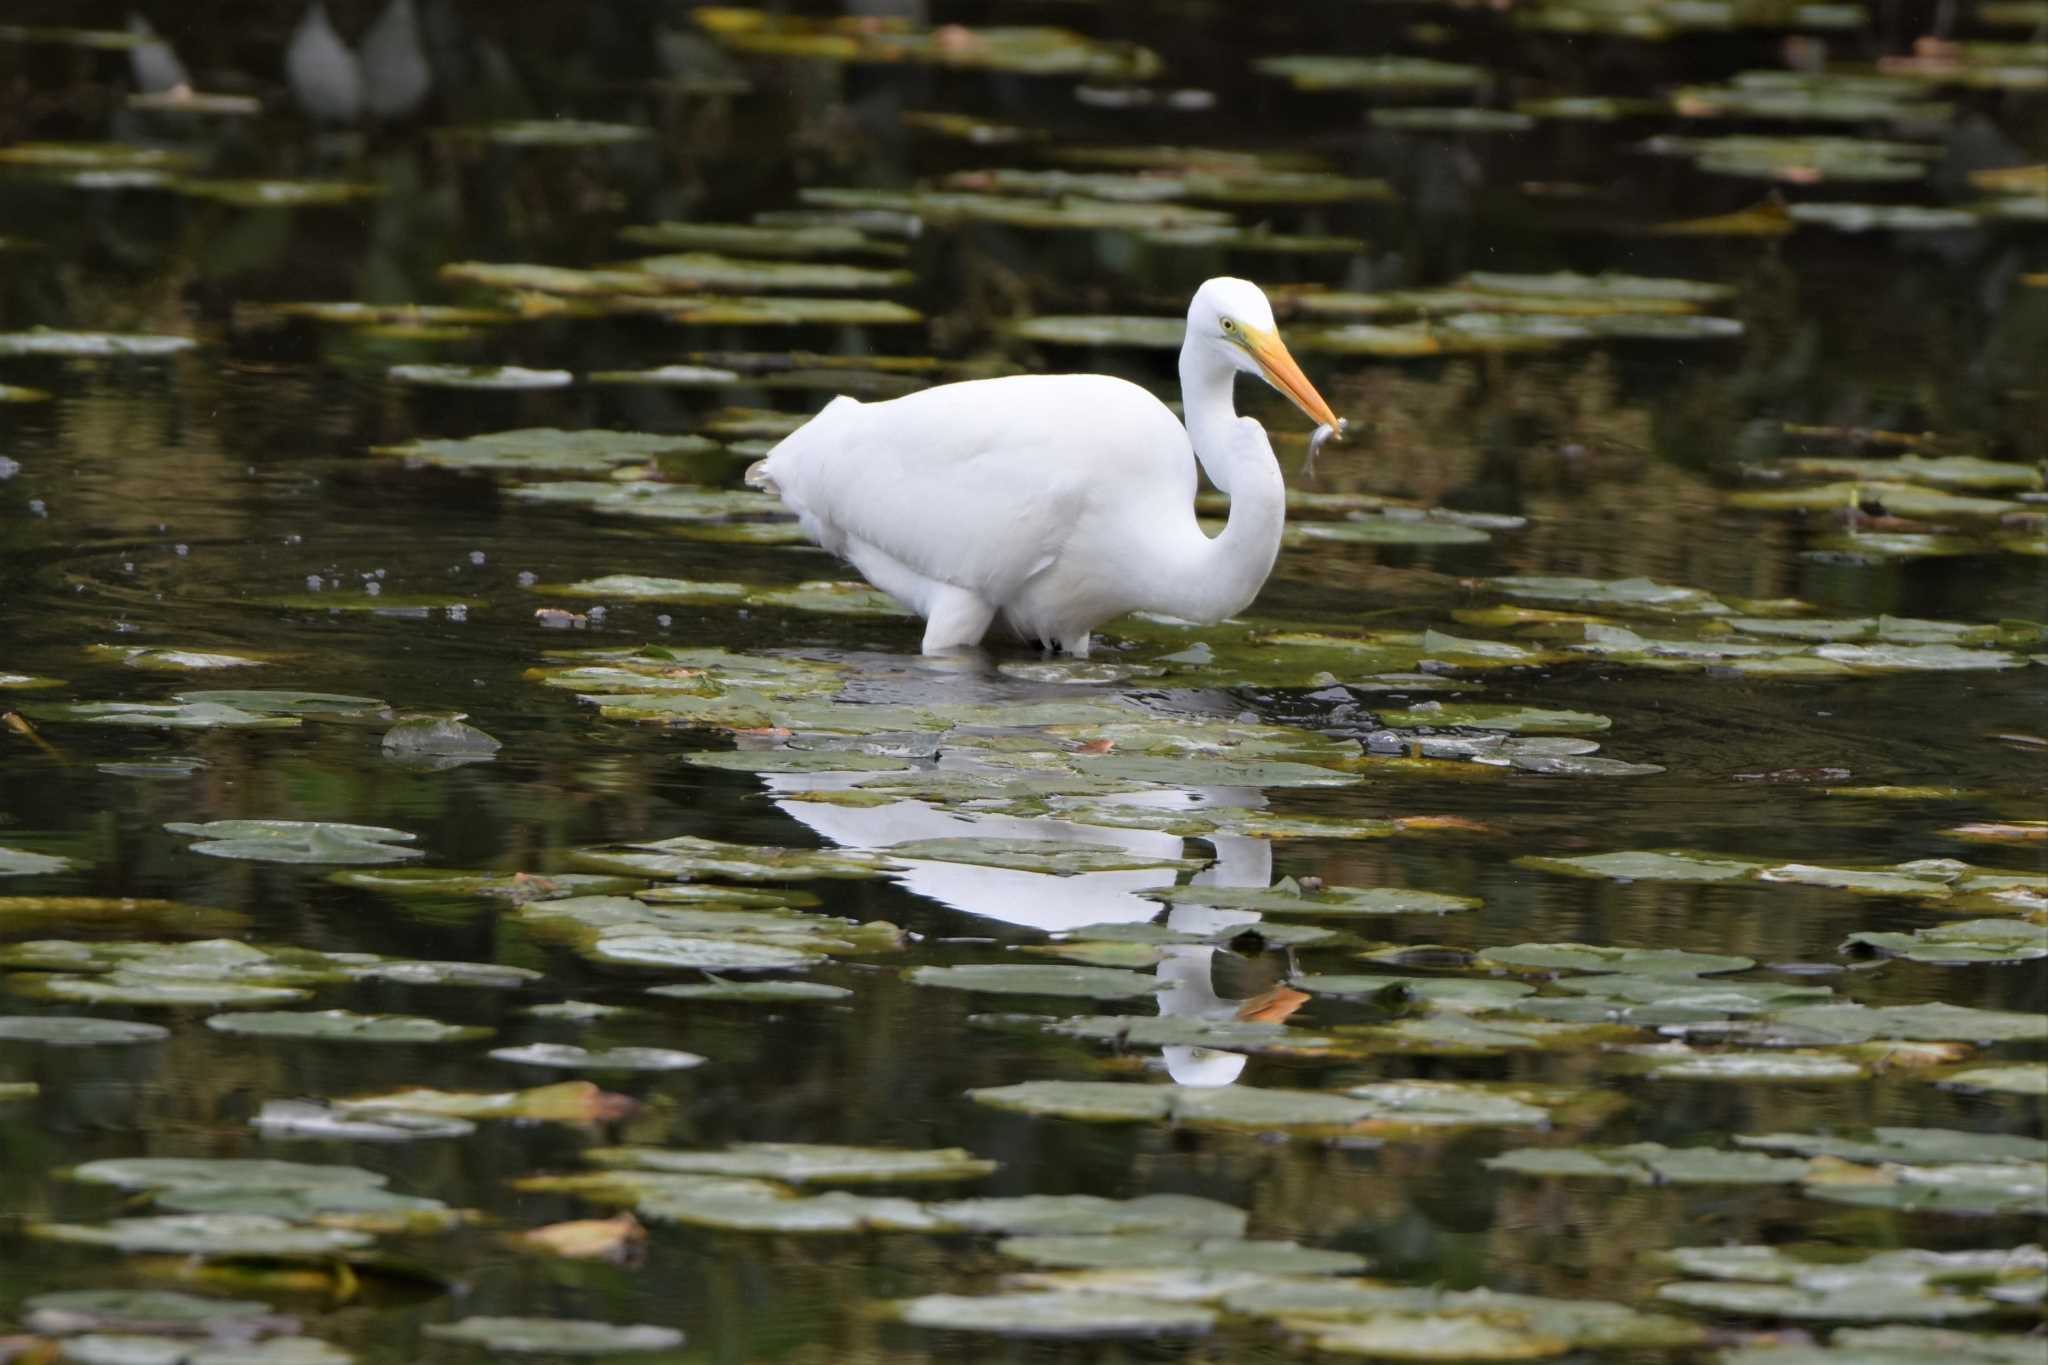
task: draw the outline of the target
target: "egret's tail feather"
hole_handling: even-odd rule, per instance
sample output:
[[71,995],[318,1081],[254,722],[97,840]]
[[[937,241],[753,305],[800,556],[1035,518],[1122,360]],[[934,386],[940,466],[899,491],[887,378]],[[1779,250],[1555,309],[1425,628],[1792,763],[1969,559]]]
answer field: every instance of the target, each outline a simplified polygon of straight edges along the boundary
[[768,460],[765,456],[751,464],[745,472],[744,481],[748,487],[779,495],[780,490],[767,470]]

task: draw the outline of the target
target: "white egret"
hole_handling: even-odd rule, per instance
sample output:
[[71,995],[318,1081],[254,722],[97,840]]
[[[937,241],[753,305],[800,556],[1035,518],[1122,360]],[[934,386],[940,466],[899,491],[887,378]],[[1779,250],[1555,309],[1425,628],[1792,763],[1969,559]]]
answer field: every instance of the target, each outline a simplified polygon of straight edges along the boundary
[[[1208,625],[1249,606],[1272,570],[1283,530],[1286,488],[1261,425],[1235,413],[1231,393],[1238,372],[1259,374],[1321,425],[1340,424],[1280,341],[1267,298],[1250,282],[1221,276],[1203,283],[1190,304],[1179,364],[1186,427],[1159,400],[1129,381],[1096,374],[1028,375],[952,383],[876,404],[838,397],[747,471],[749,484],[778,492],[812,540],[851,562],[871,583],[925,617],[924,653],[976,645],[1000,612],[1019,635],[1085,658],[1096,625],[1139,609]],[[1198,526],[1193,507],[1197,464],[1230,500],[1227,526],[1213,539]]]

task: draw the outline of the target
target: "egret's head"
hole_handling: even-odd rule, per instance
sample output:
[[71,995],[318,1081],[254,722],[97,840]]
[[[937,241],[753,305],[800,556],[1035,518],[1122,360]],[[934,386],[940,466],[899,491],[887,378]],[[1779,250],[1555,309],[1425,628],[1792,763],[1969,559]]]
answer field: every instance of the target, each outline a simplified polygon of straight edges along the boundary
[[1216,277],[1205,282],[1196,293],[1188,311],[1188,342],[1216,348],[1233,368],[1258,375],[1290,399],[1317,424],[1337,427],[1339,419],[1303,374],[1280,339],[1269,302],[1257,285],[1232,277]]

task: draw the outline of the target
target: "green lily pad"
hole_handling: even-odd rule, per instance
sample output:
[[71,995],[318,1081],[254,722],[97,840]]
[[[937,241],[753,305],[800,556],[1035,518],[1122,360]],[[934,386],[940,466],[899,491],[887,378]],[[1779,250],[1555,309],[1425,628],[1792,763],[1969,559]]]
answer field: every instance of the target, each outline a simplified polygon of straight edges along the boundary
[[583,148],[632,144],[652,139],[654,130],[642,126],[558,117],[549,119],[508,120],[444,129],[447,136],[464,141],[511,147],[554,147]]
[[708,983],[663,985],[648,988],[646,994],[674,999],[755,1003],[821,1003],[842,1001],[851,998],[853,992],[843,987],[809,981],[770,981],[748,982],[714,980]]
[[339,1185],[303,1186],[280,1188],[232,1185],[176,1186],[155,1198],[157,1207],[180,1213],[269,1215],[294,1221],[377,1233],[429,1234],[447,1231],[462,1224],[468,1216],[436,1199],[399,1194],[381,1188]]
[[975,1179],[995,1171],[997,1163],[976,1157],[962,1149],[911,1150],[796,1143],[740,1143],[719,1151],[685,1151],[646,1147],[597,1148],[587,1153],[589,1159],[602,1165],[671,1172],[765,1179],[794,1184],[916,1183]]
[[1591,713],[1479,703],[1452,703],[1430,702],[1403,710],[1388,710],[1375,713],[1382,724],[1402,729],[1422,727],[1466,728],[1519,734],[1558,735],[1597,733],[1610,729],[1611,719]]
[[1909,933],[1881,931],[1859,931],[1848,935],[1845,945],[1918,962],[1942,964],[2012,963],[2048,957],[2048,926],[2007,919],[1977,919],[1934,926]]
[[1445,106],[1415,106],[1374,109],[1369,113],[1372,127],[1400,131],[1446,133],[1523,133],[1536,126],[1536,118],[1525,112],[1477,107]]
[[36,853],[31,851],[0,846],[0,876],[46,875],[62,871],[73,865],[73,860],[59,856]]
[[496,391],[516,391],[550,389],[568,386],[574,382],[574,375],[567,370],[539,369],[511,366],[412,363],[392,366],[386,376],[394,383],[413,386]]
[[1407,56],[1366,57],[1334,55],[1290,55],[1255,59],[1254,70],[1287,80],[1297,89],[1305,91],[1361,91],[1372,92],[1475,89],[1488,79],[1482,68]]
[[[193,348],[197,343],[190,338],[171,335],[134,334],[64,331],[41,328],[24,332],[0,333],[0,357],[34,356],[76,358],[162,358]],[[8,149],[18,153],[21,148]]]
[[572,857],[582,865],[606,871],[689,880],[702,876],[741,881],[781,881],[817,878],[869,878],[887,875],[891,863],[880,855],[853,850],[802,850],[777,847],[738,845],[687,835],[654,842],[578,851]]
[[501,873],[434,868],[390,868],[369,871],[345,870],[329,874],[328,881],[401,898],[430,897],[490,897],[522,904],[533,901],[627,892],[644,885],[639,879],[582,873]]
[[1216,1312],[1199,1306],[1104,1293],[1018,1292],[979,1296],[937,1294],[895,1302],[890,1309],[901,1321],[918,1327],[1009,1336],[1070,1338],[1149,1337],[1207,1333],[1216,1324]]
[[1538,1147],[1514,1149],[1482,1162],[1489,1169],[1533,1176],[1616,1178],[1639,1184],[1771,1185],[1797,1183],[1806,1176],[1811,1164],[1806,1159],[1772,1157],[1760,1152],[1726,1152],[1708,1148],[1673,1149],[1652,1141],[1611,1147],[1564,1148]]
[[618,1047],[593,1050],[575,1045],[536,1043],[522,1046],[495,1049],[488,1055],[499,1061],[556,1068],[598,1072],[613,1071],[671,1071],[693,1068],[704,1063],[705,1058],[696,1054],[671,1049],[648,1047]]
[[1740,134],[1701,138],[1659,136],[1642,145],[1646,151],[1689,158],[1704,173],[1804,184],[1826,182],[1863,183],[1902,183],[1925,179],[1930,162],[1939,158],[1940,147],[1925,144],[1846,137]]
[[863,290],[901,288],[913,282],[914,277],[909,270],[876,268],[824,262],[752,260],[700,251],[642,259],[634,263],[634,268],[658,279],[664,287],[684,289],[782,290]]
[[942,861],[1064,875],[1091,872],[1166,868],[1200,869],[1205,859],[1145,856],[1111,845],[1055,840],[950,837],[918,840],[890,846],[887,851],[892,858],[914,861]]
[[908,979],[918,985],[991,993],[1080,997],[1100,999],[1127,998],[1156,992],[1163,985],[1155,976],[1119,969],[1049,964],[971,964],[967,965],[918,967],[908,972]]
[[1547,1121],[1549,1111],[1503,1090],[1444,1082],[1392,1082],[1363,1086],[1337,1093],[1233,1086],[1198,1087],[1117,1082],[1074,1082],[1044,1081],[969,1091],[969,1099],[1000,1109],[1093,1122],[1172,1121],[1178,1125],[1248,1129],[1420,1133],[1476,1126],[1537,1126]]
[[1186,329],[1185,320],[1180,318],[1093,315],[1087,316],[1045,314],[1024,319],[1012,325],[1010,333],[1019,339],[1060,345],[1098,347],[1122,346],[1173,350],[1181,345]]
[[197,671],[261,665],[264,659],[234,653],[211,652],[168,646],[137,646],[95,645],[87,647],[87,652],[97,657],[119,662],[131,667],[162,671]]
[[596,962],[641,967],[692,968],[710,971],[774,971],[806,968],[819,960],[821,953],[816,949],[750,941],[732,937],[697,936],[676,932],[653,930],[645,932],[624,932],[600,935],[588,948],[588,955]]
[[314,1338],[299,1336],[273,1336],[263,1341],[194,1343],[192,1339],[143,1333],[91,1332],[66,1338],[63,1358],[70,1365],[351,1365],[356,1357],[339,1347]]
[[1627,1049],[1631,1056],[1640,1060],[1646,1073],[1655,1079],[1719,1082],[1842,1082],[1867,1076],[1867,1068],[1846,1055],[1781,1049],[1753,1052],[1695,1050],[1681,1043]]
[[1252,1053],[1311,1054],[1333,1046],[1335,1039],[1275,1024],[1233,1020],[1212,1020],[1192,1017],[1099,1015],[1056,1020],[1045,1027],[1049,1033],[1132,1047],[1181,1046]]
[[386,1182],[384,1175],[358,1167],[259,1159],[161,1158],[123,1158],[90,1162],[70,1170],[71,1178],[85,1183],[113,1185],[126,1190],[164,1190],[198,1186],[267,1189],[295,1189],[336,1185],[378,1187]]
[[1605,610],[1638,610],[1662,614],[1703,615],[1727,614],[1729,610],[1712,597],[1696,589],[1660,584],[1646,578],[1608,580],[1563,576],[1509,576],[1485,580],[1493,587],[1511,598],[1561,603]]
[[1321,1350],[1411,1360],[1529,1359],[1560,1355],[1576,1350],[1664,1351],[1702,1344],[1707,1334],[1693,1323],[1600,1300],[1546,1298],[1529,1295],[1385,1286],[1367,1280],[1282,1280],[1228,1293],[1224,1304],[1230,1312],[1276,1319],[1285,1326],[1312,1333]]
[[172,729],[267,729],[296,728],[303,722],[296,716],[265,714],[218,702],[186,700],[152,703],[102,702],[72,704],[58,710],[59,717],[93,724]]
[[463,1137],[475,1132],[475,1125],[466,1120],[405,1113],[351,1114],[319,1101],[267,1100],[249,1123],[265,1137],[357,1142],[404,1142],[432,1138]]
[[415,841],[417,835],[389,828],[316,821],[265,820],[223,820],[200,823],[172,822],[163,826],[168,832],[195,836],[191,851],[214,857],[281,863],[374,864],[397,862],[424,856],[423,851],[395,846]]
[[1785,1344],[1731,1348],[1720,1353],[1721,1365],[1919,1365],[1936,1359],[1959,1365],[2033,1365],[2039,1346],[2038,1338],[2021,1334],[1991,1334],[1919,1327],[1897,1326],[1864,1329],[1844,1328],[1831,1333],[1828,1346]]
[[1207,1271],[1253,1271],[1266,1276],[1318,1275],[1360,1272],[1368,1267],[1364,1258],[1346,1253],[1312,1249],[1288,1242],[1159,1235],[1128,1234],[1113,1236],[1045,1235],[1007,1238],[997,1246],[1000,1254],[1035,1265],[1051,1267],[1119,1269],[1165,1268]]
[[60,1336],[83,1332],[209,1334],[209,1323],[217,1322],[257,1337],[283,1326],[267,1304],[258,1301],[221,1299],[163,1290],[75,1290],[38,1294],[23,1304],[25,1322],[34,1330]]
[[1666,881],[1690,883],[1708,883],[1752,878],[1765,864],[1717,856],[1682,852],[1632,851],[1616,853],[1564,857],[1526,856],[1514,860],[1514,866],[1575,876],[1628,881]]
[[1794,1285],[1699,1281],[1686,1281],[1659,1286],[1658,1298],[1690,1307],[1749,1317],[1804,1319],[1831,1321],[1939,1321],[1985,1315],[1996,1307],[1987,1300],[1899,1282],[1891,1277],[1864,1281],[1850,1278],[1838,1287],[1810,1288]]
[[873,238],[852,227],[827,224],[792,226],[665,221],[653,224],[628,226],[619,230],[620,239],[634,244],[669,249],[737,253],[744,256],[809,258],[842,255],[902,255],[900,246]]
[[1404,914],[1441,914],[1478,908],[1482,903],[1476,898],[1397,887],[1328,887],[1312,892],[1302,891],[1290,878],[1269,889],[1199,885],[1163,887],[1144,892],[1148,897],[1172,904],[1186,904],[1276,914],[1339,918]]
[[2048,1023],[2039,1014],[1971,1008],[1939,1002],[1903,1006],[1871,1007],[1845,1002],[1777,1011],[1768,1016],[1768,1022],[1809,1036],[1805,1041],[1820,1045],[1849,1044],[1885,1038],[1931,1041],[1951,1040],[1980,1042],[2035,1041],[2048,1035]]
[[2048,1162],[2048,1139],[1932,1128],[1883,1126],[1872,1129],[1869,1138],[1849,1138],[1826,1134],[1789,1134],[1737,1135],[1734,1140],[1739,1146],[1770,1151],[1790,1151],[1810,1156],[1831,1156],[1845,1161],[1915,1165],[1957,1162],[2026,1164]]
[[479,1026],[461,1026],[425,1018],[397,1015],[365,1015],[343,1010],[318,1011],[248,1011],[214,1016],[206,1020],[209,1028],[234,1035],[370,1043],[438,1043],[468,1041],[489,1036],[494,1030]]
[[1734,955],[1701,953],[1676,949],[1638,949],[1570,943],[1524,944],[1483,950],[1482,965],[1513,970],[1547,972],[1619,973],[1634,975],[1669,975],[1687,977],[1744,970],[1756,965],[1753,959]]
[[718,450],[718,444],[698,435],[677,436],[625,431],[532,428],[447,440],[417,440],[400,445],[374,447],[374,453],[400,457],[411,463],[450,469],[565,473],[602,475],[615,468],[654,462],[666,457],[698,456]]
[[130,1253],[183,1256],[293,1258],[324,1257],[370,1244],[371,1235],[348,1229],[306,1226],[263,1214],[215,1214],[180,1214],[116,1219],[104,1224],[35,1223],[28,1226],[28,1236],[44,1240],[108,1247]]
[[161,1041],[169,1036],[169,1030],[152,1024],[85,1016],[42,1015],[38,1016],[0,1016],[0,1043],[32,1043],[51,1046],[80,1046],[125,1045]]
[[257,714],[333,720],[365,720],[382,718],[387,704],[374,698],[337,694],[275,689],[212,689],[177,693],[176,698],[179,702],[230,706]]
[[1960,1089],[2034,1096],[2048,1096],[2048,1063],[2032,1062],[1976,1067],[1953,1073],[1944,1078],[1944,1084]]
[[683,1332],[669,1327],[648,1325],[619,1325],[596,1321],[560,1318],[470,1316],[453,1323],[429,1323],[423,1330],[429,1337],[515,1354],[570,1355],[597,1356],[667,1350],[682,1344]]

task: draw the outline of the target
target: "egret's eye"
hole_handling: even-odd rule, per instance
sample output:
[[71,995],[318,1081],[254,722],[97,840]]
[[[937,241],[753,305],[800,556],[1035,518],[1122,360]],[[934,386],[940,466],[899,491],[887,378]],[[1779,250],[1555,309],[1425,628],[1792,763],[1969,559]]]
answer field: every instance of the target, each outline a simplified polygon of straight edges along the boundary
[[1221,326],[1223,331],[1227,334],[1233,333],[1238,329],[1235,320],[1227,317],[1221,320]]

